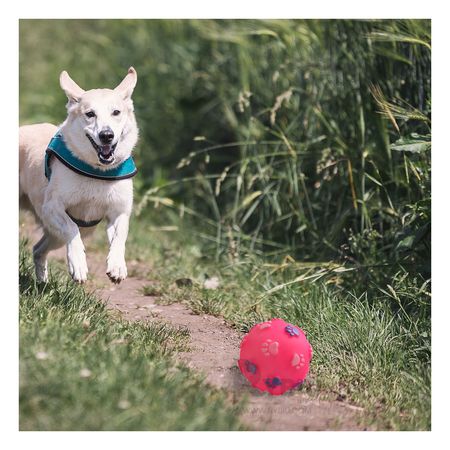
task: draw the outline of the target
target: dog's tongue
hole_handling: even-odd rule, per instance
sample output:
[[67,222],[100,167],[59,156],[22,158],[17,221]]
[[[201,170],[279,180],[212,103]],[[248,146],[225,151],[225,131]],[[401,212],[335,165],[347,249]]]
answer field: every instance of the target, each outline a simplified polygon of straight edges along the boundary
[[109,156],[112,151],[112,146],[110,145],[103,145],[100,147],[101,151],[102,152],[100,152],[102,156]]

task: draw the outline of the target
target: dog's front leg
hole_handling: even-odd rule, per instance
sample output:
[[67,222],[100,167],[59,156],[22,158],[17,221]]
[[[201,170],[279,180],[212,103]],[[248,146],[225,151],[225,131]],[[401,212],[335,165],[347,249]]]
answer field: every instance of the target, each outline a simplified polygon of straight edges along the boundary
[[42,218],[44,227],[58,239],[65,243],[67,247],[67,259],[69,272],[75,282],[84,283],[87,279],[88,270],[84,246],[81,237],[78,227],[70,218],[65,211],[64,203],[58,197],[50,195],[46,195],[42,210],[43,214]]
[[128,233],[129,223],[129,214],[121,213],[108,218],[107,233],[110,246],[109,253],[107,259],[107,274],[111,281],[115,283],[119,283],[127,277],[127,269],[125,259],[125,246]]

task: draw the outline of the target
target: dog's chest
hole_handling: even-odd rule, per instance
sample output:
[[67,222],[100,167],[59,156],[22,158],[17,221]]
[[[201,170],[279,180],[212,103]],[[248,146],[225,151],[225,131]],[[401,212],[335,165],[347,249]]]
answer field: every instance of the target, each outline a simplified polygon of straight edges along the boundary
[[129,213],[131,208],[132,194],[131,180],[113,181],[115,182],[96,180],[84,180],[71,192],[66,192],[66,211],[73,217],[80,220],[88,222],[102,219],[122,212]]

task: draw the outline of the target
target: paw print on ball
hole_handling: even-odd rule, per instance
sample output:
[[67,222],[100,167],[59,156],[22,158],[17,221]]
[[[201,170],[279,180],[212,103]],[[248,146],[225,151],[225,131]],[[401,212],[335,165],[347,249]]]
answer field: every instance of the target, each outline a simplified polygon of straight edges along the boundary
[[294,337],[298,337],[300,336],[300,332],[297,328],[292,325],[288,325],[285,327],[285,331],[291,336]]
[[279,343],[270,339],[268,339],[262,344],[261,349],[262,353],[266,356],[273,356],[278,354],[279,347]]
[[282,385],[282,382],[279,377],[275,377],[271,378],[267,378],[265,381],[265,383],[269,388],[273,388],[272,389]]
[[291,365],[297,369],[299,369],[303,367],[305,365],[306,361],[304,355],[305,354],[299,354],[295,353],[291,362]]
[[245,366],[246,370],[252,374],[256,374],[257,370],[257,366],[250,361],[248,360],[245,361]]

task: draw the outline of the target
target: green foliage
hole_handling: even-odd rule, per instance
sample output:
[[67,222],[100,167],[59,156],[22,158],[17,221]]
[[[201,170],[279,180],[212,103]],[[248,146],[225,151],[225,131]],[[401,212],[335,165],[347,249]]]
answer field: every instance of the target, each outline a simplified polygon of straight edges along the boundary
[[200,377],[175,361],[174,354],[178,351],[187,351],[187,331],[173,328],[161,323],[132,323],[111,318],[104,305],[58,270],[45,286],[36,285],[30,255],[22,249],[20,259],[20,430],[240,430],[238,421],[239,405],[232,406],[226,400],[225,394],[207,387]]
[[[430,20],[22,20],[20,25],[21,65],[21,121],[51,120],[57,122],[63,120],[65,99],[57,84],[58,73],[66,68],[84,88],[116,85],[130,65],[136,66],[140,78],[134,98],[142,136],[137,151],[140,174],[137,185],[141,200],[139,210],[158,203],[197,217],[217,256],[232,251],[238,256],[250,251],[295,256],[307,261],[340,258],[350,236],[379,234],[381,245],[374,248],[377,263],[400,262],[423,269],[429,260],[429,233],[412,250],[423,257],[418,266],[409,253],[397,254],[397,236],[407,233],[405,218],[420,203],[422,210],[430,205],[430,183],[431,43]],[[415,227],[426,229],[429,224],[429,212],[418,216]],[[364,265],[359,258],[354,264]]]
[[392,150],[408,152],[417,153],[423,152],[431,150],[431,144],[430,140],[431,136],[429,135],[425,136],[421,136],[416,133],[412,133],[410,137],[401,138],[391,145],[390,147]]

